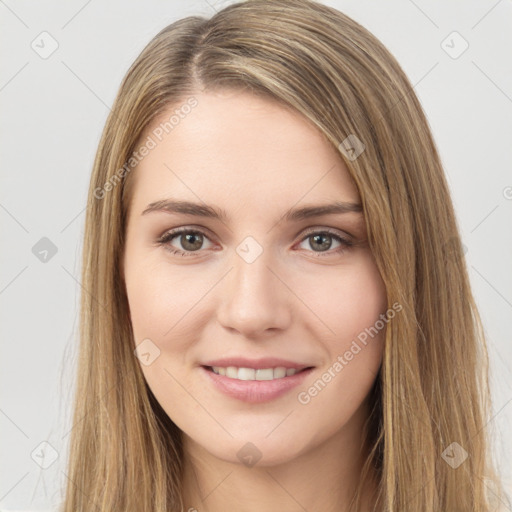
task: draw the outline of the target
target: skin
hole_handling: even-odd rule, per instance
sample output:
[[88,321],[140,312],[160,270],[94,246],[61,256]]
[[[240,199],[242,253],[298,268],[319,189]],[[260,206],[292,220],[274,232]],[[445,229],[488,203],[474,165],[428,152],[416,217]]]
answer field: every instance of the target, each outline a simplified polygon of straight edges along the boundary
[[[240,510],[247,511],[346,510],[366,455],[362,438],[363,425],[369,414],[368,394],[381,364],[385,327],[307,404],[300,403],[297,396],[322,376],[365,328],[372,326],[387,307],[384,285],[367,243],[364,216],[355,212],[320,216],[296,222],[279,221],[289,208],[339,201],[360,203],[359,193],[336,149],[305,118],[275,102],[238,91],[194,93],[199,103],[140,163],[131,178],[135,179],[127,224],[126,243],[122,268],[136,345],[149,338],[161,353],[149,366],[140,364],[146,381],[164,410],[182,431],[185,454],[184,496],[186,508],[211,511]],[[209,383],[199,365],[209,359],[231,356],[259,357],[272,356],[308,363],[315,368],[303,385],[272,401],[260,404],[247,403],[224,395]],[[150,203],[170,197],[218,206],[230,216],[228,221],[158,211],[141,215]],[[187,239],[179,235],[165,246],[156,244],[159,237],[178,226],[201,230],[206,236],[187,245]],[[253,237],[264,251],[253,263],[247,263],[235,250],[247,236]],[[257,447],[262,458],[250,468],[236,454],[248,441]],[[344,245],[329,235],[315,244],[312,235],[328,228],[356,243],[341,253],[335,252]],[[154,122],[141,140],[171,114],[166,113]],[[168,247],[188,251],[189,256],[172,255]]]

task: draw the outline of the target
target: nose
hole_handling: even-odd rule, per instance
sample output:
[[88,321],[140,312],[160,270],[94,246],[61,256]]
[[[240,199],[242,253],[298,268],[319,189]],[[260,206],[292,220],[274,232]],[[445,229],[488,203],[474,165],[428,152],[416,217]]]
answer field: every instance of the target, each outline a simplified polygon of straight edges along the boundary
[[246,261],[235,252],[232,261],[231,271],[226,275],[218,291],[219,297],[219,306],[217,310],[217,318],[221,325],[227,329],[238,333],[248,338],[255,338],[264,336],[272,332],[275,336],[275,330],[284,330],[289,326],[292,316],[293,295],[287,286],[285,276],[280,276],[279,267],[265,250],[255,261],[251,262]]

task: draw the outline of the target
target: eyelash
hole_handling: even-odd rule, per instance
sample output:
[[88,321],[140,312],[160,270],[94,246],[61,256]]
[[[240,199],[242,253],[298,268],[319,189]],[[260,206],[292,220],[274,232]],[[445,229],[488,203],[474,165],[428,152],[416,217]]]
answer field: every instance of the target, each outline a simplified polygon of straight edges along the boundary
[[[209,241],[209,237],[203,231],[189,228],[180,228],[165,233],[157,240],[157,244],[161,246],[166,246],[166,248],[172,255],[180,255],[185,257],[192,256],[199,251],[182,251],[168,245],[171,241],[179,235],[186,234],[199,234],[208,239]],[[315,257],[324,257],[343,253],[352,247],[354,243],[335,232],[327,228],[319,231],[309,231],[300,241],[300,243],[315,235],[328,235],[342,244],[339,248],[332,250],[316,252],[317,256]]]

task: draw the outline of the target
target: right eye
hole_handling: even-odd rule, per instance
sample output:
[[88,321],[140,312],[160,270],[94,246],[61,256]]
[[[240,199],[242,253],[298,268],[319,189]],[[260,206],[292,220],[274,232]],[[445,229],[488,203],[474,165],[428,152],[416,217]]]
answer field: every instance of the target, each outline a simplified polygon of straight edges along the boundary
[[[163,246],[173,254],[184,256],[192,256],[194,252],[199,252],[203,243],[204,239],[210,240],[205,233],[196,229],[184,228],[180,228],[167,232],[157,240],[158,244]],[[170,243],[176,238],[178,239],[182,249],[176,248]]]

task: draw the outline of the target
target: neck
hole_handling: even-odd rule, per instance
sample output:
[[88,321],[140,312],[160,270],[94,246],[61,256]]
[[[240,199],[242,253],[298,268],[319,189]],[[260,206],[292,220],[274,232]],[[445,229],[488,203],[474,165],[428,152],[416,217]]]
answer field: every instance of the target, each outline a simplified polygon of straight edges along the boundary
[[[219,459],[184,434],[183,441],[185,458],[183,486],[184,511],[211,512],[223,512],[227,510],[243,510],[247,512],[259,512],[263,510],[278,510],[282,512],[295,512],[299,510],[321,510],[325,512],[348,512],[361,476],[362,467],[369,451],[364,441],[364,422],[367,417],[366,403],[342,429],[320,444],[306,452],[298,454],[288,461],[277,465],[248,467],[234,462]],[[362,484],[361,510],[371,510],[376,489],[375,474]]]

